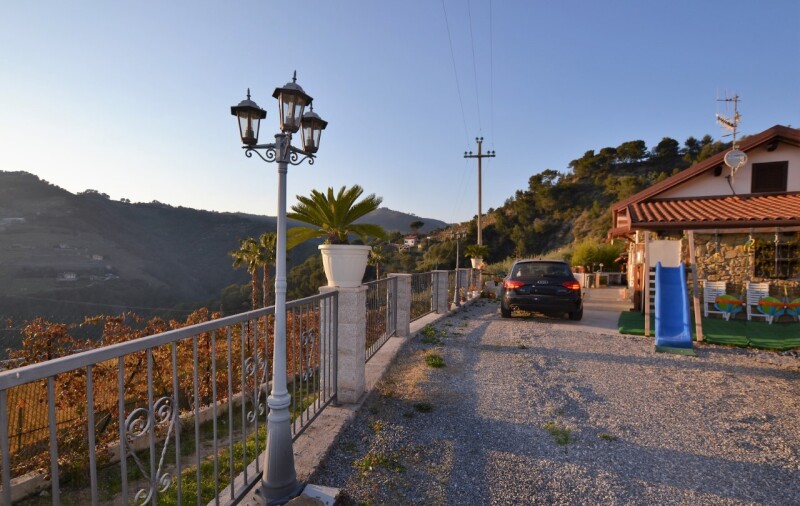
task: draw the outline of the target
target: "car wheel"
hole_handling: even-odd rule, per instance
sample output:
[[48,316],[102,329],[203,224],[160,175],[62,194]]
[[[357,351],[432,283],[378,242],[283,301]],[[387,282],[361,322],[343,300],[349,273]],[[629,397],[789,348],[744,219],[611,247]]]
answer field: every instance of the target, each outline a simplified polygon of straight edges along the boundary
[[500,309],[501,317],[506,318],[510,318],[511,316],[511,310],[510,308],[506,308],[502,303]]
[[569,319],[573,321],[579,321],[582,319],[583,313],[583,308],[579,309],[579,310],[572,312],[569,313]]

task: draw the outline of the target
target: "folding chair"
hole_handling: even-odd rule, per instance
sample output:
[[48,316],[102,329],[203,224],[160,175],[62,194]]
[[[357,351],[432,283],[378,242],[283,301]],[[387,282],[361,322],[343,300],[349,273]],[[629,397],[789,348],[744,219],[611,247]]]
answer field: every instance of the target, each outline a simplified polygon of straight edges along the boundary
[[717,297],[726,293],[726,281],[710,281],[704,280],[703,283],[704,290],[703,291],[703,296],[704,316],[707,317],[710,313],[715,314],[720,314],[724,317],[726,317],[726,312],[719,310],[715,307]]
[[775,317],[771,315],[764,314],[758,310],[760,300],[769,296],[769,283],[767,282],[759,283],[747,282],[746,289],[746,303],[747,319],[750,320],[754,317],[760,317],[765,319],[770,325]]

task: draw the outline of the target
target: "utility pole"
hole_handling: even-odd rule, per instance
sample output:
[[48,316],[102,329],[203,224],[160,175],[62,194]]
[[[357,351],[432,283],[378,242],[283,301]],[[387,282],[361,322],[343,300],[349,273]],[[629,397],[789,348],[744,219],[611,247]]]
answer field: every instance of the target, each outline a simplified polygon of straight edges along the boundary
[[482,152],[482,147],[483,137],[476,137],[476,141],[478,146],[478,150],[477,155],[473,155],[472,151],[464,153],[464,158],[478,158],[478,203],[477,226],[477,244],[482,246],[482,229],[481,225],[482,205],[482,158],[495,157],[495,151],[491,150],[484,154]]

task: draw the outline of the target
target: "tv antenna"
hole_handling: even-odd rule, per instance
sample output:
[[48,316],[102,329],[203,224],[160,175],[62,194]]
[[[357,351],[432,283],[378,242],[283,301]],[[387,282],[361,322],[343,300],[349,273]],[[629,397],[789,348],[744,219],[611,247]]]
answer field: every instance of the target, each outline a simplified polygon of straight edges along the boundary
[[738,109],[739,96],[735,93],[732,98],[718,99],[716,100],[719,102],[733,103],[733,117],[728,117],[717,113],[716,116],[717,123],[725,129],[732,132],[728,134],[722,136],[732,136],[732,149],[725,154],[724,159],[724,163],[732,170],[728,178],[731,189],[735,192],[733,185],[734,174],[743,166],[747,163],[747,157],[745,153],[739,149],[737,139],[737,130],[741,118]]
[[730,135],[733,137],[732,147],[734,150],[738,149],[737,136],[737,129],[741,119],[738,108],[739,97],[737,93],[731,98],[717,99],[718,102],[733,103],[733,111],[734,113],[732,117],[727,117],[717,113],[716,116],[717,123],[725,129],[732,131],[732,134],[723,135],[723,137]]

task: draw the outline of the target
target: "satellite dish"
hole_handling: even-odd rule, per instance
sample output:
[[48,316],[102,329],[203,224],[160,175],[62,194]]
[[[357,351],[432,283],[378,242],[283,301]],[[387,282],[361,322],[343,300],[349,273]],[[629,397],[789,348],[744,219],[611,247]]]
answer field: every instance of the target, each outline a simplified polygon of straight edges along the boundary
[[733,170],[735,171],[740,168],[747,163],[747,155],[742,151],[737,149],[733,149],[725,154],[724,159],[724,163]]

